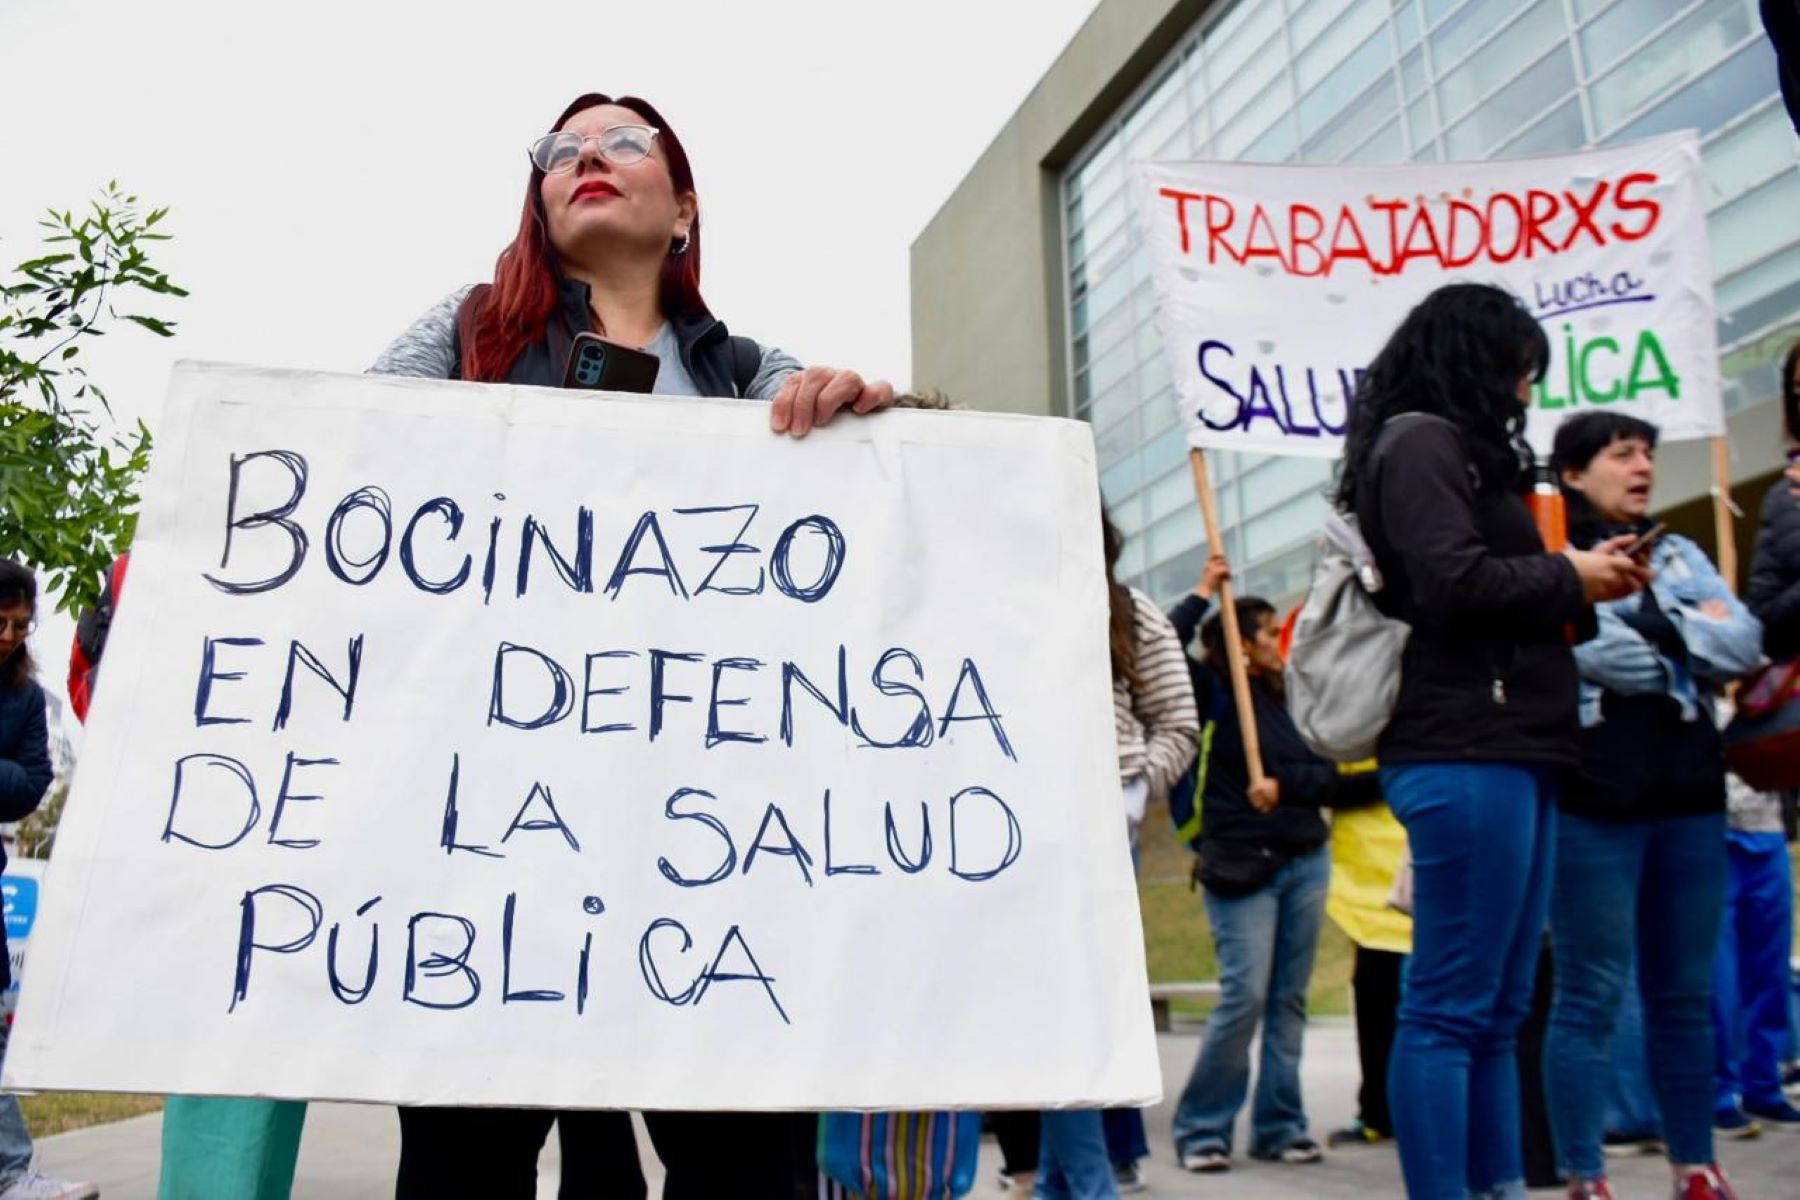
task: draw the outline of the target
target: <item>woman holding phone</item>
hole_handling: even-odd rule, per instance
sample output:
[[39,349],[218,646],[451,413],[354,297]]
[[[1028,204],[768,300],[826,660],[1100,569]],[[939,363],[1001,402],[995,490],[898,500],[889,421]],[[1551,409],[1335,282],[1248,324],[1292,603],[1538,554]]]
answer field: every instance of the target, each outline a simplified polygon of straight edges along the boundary
[[772,401],[770,428],[799,438],[844,410],[865,414],[892,405],[895,390],[883,381],[865,381],[855,371],[808,367],[781,351],[730,335],[701,298],[701,212],[693,173],[682,143],[659,112],[643,99],[589,94],[574,99],[548,132],[529,143],[530,170],[517,232],[497,260],[493,282],[460,289],[428,311],[384,352],[371,369],[375,373],[556,386],[564,383],[570,350],[579,334],[590,333],[658,358],[657,394],[739,397]]
[[1655,575],[1640,595],[1598,605],[1598,635],[1574,648],[1580,677],[1580,770],[1561,792],[1551,917],[1556,972],[1545,1050],[1546,1099],[1561,1166],[1576,1200],[1610,1198],[1601,1146],[1606,1103],[1613,1071],[1612,1043],[1622,994],[1631,983],[1634,951],[1645,1019],[1650,1083],[1658,1104],[1679,1200],[1717,1200],[1734,1196],[1713,1159],[1714,1074],[1710,996],[1725,884],[1725,762],[1713,704],[1721,687],[1756,667],[1763,630],[1696,544],[1653,525],[1650,516],[1658,430],[1644,421],[1611,412],[1586,412],[1560,425],[1550,461],[1568,500],[1571,545],[1583,547],[1622,537]]
[[[771,400],[770,430],[798,438],[846,411],[862,415],[893,405],[894,391],[886,382],[865,381],[855,371],[805,367],[782,352],[730,334],[701,298],[701,209],[691,164],[670,123],[648,101],[591,94],[575,98],[545,133],[528,143],[530,165],[517,232],[499,256],[492,282],[460,290],[430,310],[380,356],[372,370],[378,373],[558,387],[580,334],[599,334],[609,342],[655,356],[655,392],[662,394]],[[797,1200],[818,1193],[813,1114],[670,1112],[645,1114],[652,1141],[666,1169],[665,1200]],[[536,1158],[558,1114],[545,1110],[402,1107],[398,1199],[421,1200],[458,1194],[527,1199],[535,1195]],[[586,1184],[575,1187],[565,1173],[562,1195],[644,1196],[629,1126],[623,1113],[567,1114],[588,1164]],[[572,1127],[562,1128],[565,1163],[570,1159]]]
[[1433,291],[1410,312],[1374,359],[1359,385],[1337,488],[1339,507],[1355,514],[1387,582],[1376,602],[1410,626],[1397,703],[1379,744],[1382,792],[1407,831],[1414,865],[1414,947],[1407,966],[1388,1085],[1408,1196],[1414,1200],[1520,1195],[1524,1187],[1515,1040],[1529,1007],[1548,900],[1557,776],[1577,763],[1577,677],[1567,629],[1590,619],[1590,603],[1625,596],[1641,587],[1648,573],[1612,543],[1548,554],[1522,496],[1533,458],[1523,436],[1530,388],[1550,361],[1543,329],[1515,296],[1488,284],[1451,284]]

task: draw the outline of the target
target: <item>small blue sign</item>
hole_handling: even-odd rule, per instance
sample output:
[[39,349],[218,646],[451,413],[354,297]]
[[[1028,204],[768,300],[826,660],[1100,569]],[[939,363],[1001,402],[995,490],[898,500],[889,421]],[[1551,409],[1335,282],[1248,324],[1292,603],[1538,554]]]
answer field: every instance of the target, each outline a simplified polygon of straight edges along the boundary
[[0,897],[4,903],[4,918],[6,937],[10,940],[27,939],[34,923],[39,897],[39,882],[35,879],[18,876],[0,876]]

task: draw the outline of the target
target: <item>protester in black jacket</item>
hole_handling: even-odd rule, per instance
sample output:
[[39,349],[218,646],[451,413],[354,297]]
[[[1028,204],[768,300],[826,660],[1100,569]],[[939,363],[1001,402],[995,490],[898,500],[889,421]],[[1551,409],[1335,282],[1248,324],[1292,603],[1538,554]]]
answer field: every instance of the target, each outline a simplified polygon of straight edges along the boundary
[[[0,558],[0,821],[20,821],[38,808],[54,776],[49,749],[45,692],[35,680],[35,665],[26,640],[35,622],[37,587],[33,572],[11,559]],[[42,1176],[33,1168],[34,1149],[17,1097],[0,1092],[0,1194],[24,1196],[54,1196],[77,1200],[92,1200],[100,1191],[92,1183],[67,1183]],[[11,984],[10,959],[6,945],[4,923],[0,923],[0,991]],[[10,1022],[0,1023],[0,1064],[4,1063]],[[5,870],[6,856],[0,849],[0,870]]]
[[[53,770],[48,748],[45,695],[35,678],[35,666],[26,641],[35,622],[36,582],[31,571],[10,559],[0,559],[0,822],[20,821],[37,809],[52,780]],[[5,929],[0,925],[0,991],[10,985],[10,960],[5,951]],[[7,862],[4,849],[0,847],[0,872]]]
[[[1243,734],[1235,703],[1200,702],[1212,722],[1200,753],[1201,829],[1197,867],[1219,964],[1221,994],[1174,1116],[1173,1136],[1183,1167],[1196,1173],[1229,1170],[1234,1126],[1249,1089],[1251,1040],[1262,1025],[1262,1052],[1252,1110],[1251,1156],[1297,1164],[1319,1161],[1323,1153],[1308,1131],[1300,1088],[1300,1063],[1306,1016],[1306,995],[1321,926],[1330,874],[1328,831],[1319,807],[1373,802],[1378,793],[1374,774],[1347,775],[1306,747],[1285,707],[1277,612],[1264,600],[1249,597],[1236,600],[1265,779],[1251,783]],[[1206,650],[1203,684],[1210,698],[1229,695],[1222,616],[1209,617],[1200,634]]]
[[1800,341],[1796,342],[1784,358],[1781,380],[1784,422],[1788,440],[1789,465],[1786,474],[1771,487],[1764,501],[1746,600],[1755,616],[1763,623],[1765,652],[1773,659],[1781,662],[1800,655]]
[[1387,581],[1376,602],[1411,625],[1396,709],[1379,745],[1382,792],[1407,831],[1414,861],[1414,934],[1390,1075],[1390,1097],[1410,1200],[1446,1200],[1522,1187],[1515,1035],[1530,1005],[1535,964],[1548,907],[1556,779],[1577,762],[1576,668],[1568,641],[1593,600],[1621,597],[1644,585],[1647,572],[1621,554],[1624,541],[1561,554],[1548,553],[1521,495],[1532,459],[1523,437],[1530,388],[1550,360],[1546,334],[1510,293],[1486,285],[1451,284],[1432,293],[1409,313],[1359,383],[1337,489],[1338,505],[1356,516]]

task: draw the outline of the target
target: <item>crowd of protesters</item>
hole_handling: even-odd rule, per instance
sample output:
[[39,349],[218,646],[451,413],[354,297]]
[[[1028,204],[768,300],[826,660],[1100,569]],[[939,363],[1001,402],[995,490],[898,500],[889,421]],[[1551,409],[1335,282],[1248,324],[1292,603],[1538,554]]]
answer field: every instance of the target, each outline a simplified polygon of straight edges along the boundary
[[[1250,1102],[1249,1156],[1300,1167],[1326,1158],[1309,1127],[1300,1081],[1309,984],[1325,917],[1351,935],[1362,1084],[1355,1121],[1325,1138],[1333,1149],[1395,1141],[1412,1200],[1523,1195],[1537,1140],[1570,1197],[1608,1198],[1608,1153],[1663,1148],[1682,1200],[1732,1197],[1713,1143],[1767,1124],[1800,1127],[1781,1087],[1794,1046],[1785,958],[1792,939],[1791,802],[1728,775],[1723,732],[1733,683],[1800,652],[1800,449],[1765,503],[1746,601],[1739,601],[1700,546],[1652,527],[1658,430],[1632,417],[1593,411],[1563,423],[1546,466],[1565,502],[1567,545],[1549,545],[1525,499],[1536,461],[1523,436],[1529,391],[1550,361],[1545,334],[1521,303],[1500,288],[1457,283],[1426,297],[1375,356],[1359,388],[1334,493],[1338,511],[1354,516],[1387,583],[1376,603],[1410,627],[1396,707],[1373,761],[1341,764],[1315,754],[1288,713],[1280,610],[1255,595],[1217,604],[1232,569],[1216,554],[1193,592],[1166,614],[1115,575],[1124,540],[1103,516],[1121,810],[1135,854],[1146,813],[1169,811],[1191,849],[1221,986],[1171,1131],[1181,1167],[1200,1174],[1230,1171],[1239,1112]],[[700,202],[680,139],[644,100],[583,95],[534,144],[519,226],[488,283],[457,291],[423,316],[376,361],[376,372],[554,386],[576,335],[593,330],[658,358],[658,393],[770,400],[773,432],[801,436],[842,412],[866,414],[894,404],[894,389],[731,335],[700,298]],[[532,1197],[539,1152],[554,1128],[563,1148],[562,1196],[644,1197],[647,1191],[626,1113],[403,1106],[397,1197]],[[669,1199],[900,1195],[878,1179],[821,1173],[832,1124],[805,1113],[646,1113]],[[171,1097],[163,1118],[162,1196],[260,1200],[289,1192],[306,1106],[294,1102]],[[1137,1110],[995,1114],[1006,1162],[1002,1185],[1050,1200],[1099,1200],[1144,1187],[1145,1127]],[[25,643],[37,597],[29,570],[0,561],[0,820],[29,813],[50,783],[43,703]],[[96,1195],[35,1174],[16,1100],[0,1096],[0,1200]],[[84,712],[125,577],[123,561],[80,630],[70,695]],[[953,1114],[851,1118],[931,1160]],[[1787,431],[1800,448],[1800,353],[1789,355],[1781,378]],[[964,1163],[924,1163],[944,1196],[972,1185]],[[1235,703],[1228,659],[1242,652],[1249,704]],[[1520,1043],[1536,1004],[1542,1036]]]

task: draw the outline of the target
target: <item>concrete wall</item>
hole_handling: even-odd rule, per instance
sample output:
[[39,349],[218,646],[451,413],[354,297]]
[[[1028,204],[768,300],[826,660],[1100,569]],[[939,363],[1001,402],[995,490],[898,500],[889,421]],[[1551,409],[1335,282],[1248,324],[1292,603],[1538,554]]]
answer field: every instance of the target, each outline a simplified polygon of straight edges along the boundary
[[1063,368],[1065,316],[1058,177],[1063,168],[1208,7],[1211,0],[1103,0],[911,247],[912,380],[916,388],[937,388],[976,409],[1068,416],[1067,379]]

